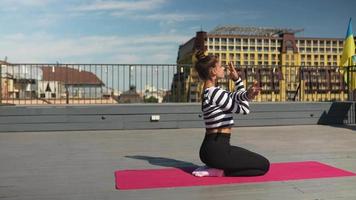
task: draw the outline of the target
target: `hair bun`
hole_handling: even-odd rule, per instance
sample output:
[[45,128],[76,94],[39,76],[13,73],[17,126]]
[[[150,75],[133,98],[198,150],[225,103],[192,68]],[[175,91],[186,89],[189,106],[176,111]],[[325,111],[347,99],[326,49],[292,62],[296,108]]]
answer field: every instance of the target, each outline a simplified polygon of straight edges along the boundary
[[201,60],[207,57],[204,53],[204,51],[200,50],[198,50],[195,55],[195,57],[199,60]]

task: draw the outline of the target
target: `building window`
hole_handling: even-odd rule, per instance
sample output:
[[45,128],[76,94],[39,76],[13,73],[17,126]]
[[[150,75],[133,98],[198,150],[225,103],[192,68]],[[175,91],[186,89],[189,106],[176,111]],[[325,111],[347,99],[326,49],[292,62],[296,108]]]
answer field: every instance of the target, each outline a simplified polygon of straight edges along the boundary
[[230,61],[234,60],[234,54],[229,54],[229,59]]
[[234,43],[234,39],[233,38],[229,38],[228,41],[231,45],[232,44]]
[[329,61],[330,63],[331,59],[331,55],[328,55],[327,57],[327,61]]
[[250,39],[250,45],[255,45],[255,39]]
[[248,39],[243,39],[243,45],[247,46],[248,44]]
[[280,41],[279,39],[277,44],[279,48],[280,46],[281,48],[282,43],[281,39]]
[[234,50],[234,46],[229,46],[229,50],[232,51]]

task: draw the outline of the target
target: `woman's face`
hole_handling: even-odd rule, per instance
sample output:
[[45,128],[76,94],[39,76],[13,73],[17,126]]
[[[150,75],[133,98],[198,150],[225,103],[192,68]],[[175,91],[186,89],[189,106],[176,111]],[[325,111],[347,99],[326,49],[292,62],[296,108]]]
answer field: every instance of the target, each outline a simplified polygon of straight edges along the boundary
[[225,74],[225,67],[222,66],[220,61],[216,63],[215,67],[214,71],[215,69],[215,74],[217,78],[224,78]]

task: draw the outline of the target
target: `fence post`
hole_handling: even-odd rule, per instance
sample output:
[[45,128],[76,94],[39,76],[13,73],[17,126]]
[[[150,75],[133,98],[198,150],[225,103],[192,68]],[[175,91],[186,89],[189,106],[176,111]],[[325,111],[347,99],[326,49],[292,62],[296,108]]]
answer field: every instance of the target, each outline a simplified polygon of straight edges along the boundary
[[67,64],[65,69],[66,69],[65,75],[66,73],[66,79],[65,88],[66,92],[65,90],[66,96],[66,104],[69,104],[69,98],[68,83],[68,66]]
[[2,103],[2,95],[3,91],[2,86],[2,64],[0,64],[0,106]]
[[351,101],[355,101],[356,99],[356,88],[354,88],[355,82],[354,84],[355,80],[354,73],[356,72],[355,68],[356,69],[355,65],[351,64],[347,67],[347,79],[348,95],[348,100]]
[[280,101],[284,102],[285,100],[286,102],[286,89],[287,91],[286,82],[286,66],[284,65],[281,66],[282,79],[280,79]]

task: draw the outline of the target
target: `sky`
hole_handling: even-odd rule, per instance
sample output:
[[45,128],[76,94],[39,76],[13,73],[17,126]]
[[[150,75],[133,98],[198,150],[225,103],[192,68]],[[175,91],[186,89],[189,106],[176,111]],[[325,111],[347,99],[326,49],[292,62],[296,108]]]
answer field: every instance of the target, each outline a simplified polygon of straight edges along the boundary
[[305,29],[296,36],[311,37],[322,37],[345,38],[349,17],[353,18],[352,24],[356,29],[356,0],[256,0],[126,0],[0,0],[0,61],[6,58],[9,63],[48,63],[93,64],[97,63],[114,64],[175,64],[179,46],[195,36],[196,32],[202,30],[209,32],[217,26],[226,25],[233,25],[259,27],[267,27]]

